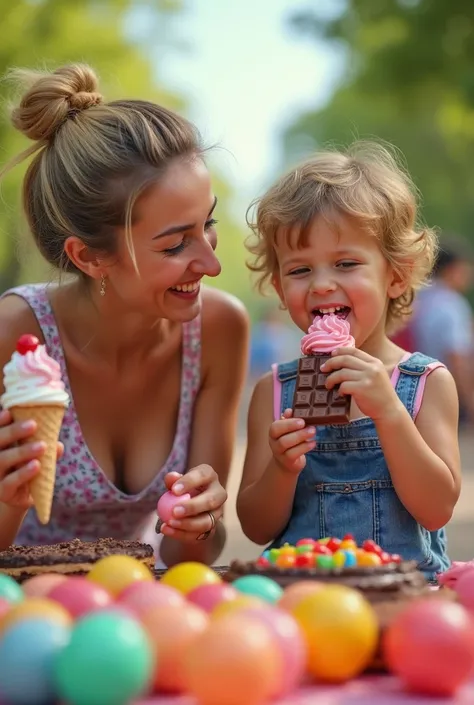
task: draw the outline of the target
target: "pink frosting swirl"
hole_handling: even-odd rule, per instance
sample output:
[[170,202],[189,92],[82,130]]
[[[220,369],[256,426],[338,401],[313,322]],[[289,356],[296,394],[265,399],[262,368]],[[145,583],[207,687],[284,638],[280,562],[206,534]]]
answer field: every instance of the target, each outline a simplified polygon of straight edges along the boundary
[[40,345],[34,350],[29,350],[24,354],[14,351],[11,360],[4,366],[4,393],[0,401],[4,408],[29,404],[37,405],[46,404],[58,404],[67,406],[69,397],[61,377],[61,370],[59,364],[48,354],[44,345]]
[[355,347],[355,342],[353,337],[350,333],[350,326],[347,320],[333,314],[329,314],[321,317],[317,316],[310,327],[307,334],[302,337],[301,344],[301,351],[303,355],[309,355],[323,353],[330,353],[335,349],[339,347]]

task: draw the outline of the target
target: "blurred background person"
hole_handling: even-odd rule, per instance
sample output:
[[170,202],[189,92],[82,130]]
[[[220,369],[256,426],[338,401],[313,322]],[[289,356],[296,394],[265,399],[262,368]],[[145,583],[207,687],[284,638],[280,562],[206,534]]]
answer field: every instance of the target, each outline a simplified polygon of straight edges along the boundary
[[431,285],[419,293],[415,301],[413,317],[406,329],[415,349],[444,362],[453,375],[456,382],[460,401],[461,422],[474,424],[474,371],[473,362],[474,344],[472,308],[466,295],[471,286],[473,272],[472,255],[467,245],[451,238],[441,244],[433,272]]

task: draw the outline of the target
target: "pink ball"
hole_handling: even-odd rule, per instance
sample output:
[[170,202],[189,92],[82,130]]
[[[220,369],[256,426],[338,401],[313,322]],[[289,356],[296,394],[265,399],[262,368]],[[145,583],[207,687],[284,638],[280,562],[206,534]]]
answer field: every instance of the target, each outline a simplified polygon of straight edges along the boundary
[[389,669],[399,676],[409,689],[423,694],[449,697],[472,676],[474,665],[474,625],[469,613],[464,607],[458,604],[433,597],[417,600],[412,603],[400,613],[386,631],[383,640],[383,649]]
[[157,582],[143,581],[138,581],[126,587],[117,597],[117,604],[122,605],[138,616],[140,616],[153,607],[175,605],[179,606],[185,604],[185,598],[181,593],[170,586]]
[[474,612],[474,568],[472,568],[461,574],[461,575],[456,582],[454,589],[458,596],[460,603],[467,609]]
[[176,505],[191,499],[191,495],[188,493],[178,496],[167,490],[160,498],[157,504],[157,513],[162,522],[167,523],[172,517],[173,510]]
[[37,575],[25,581],[22,585],[23,591],[27,597],[41,597],[39,598],[47,597],[49,593],[54,587],[67,580],[67,576],[53,573],[44,573],[46,574]]
[[65,581],[55,586],[48,594],[48,598],[61,604],[71,615],[75,619],[79,618],[88,613],[107,607],[113,603],[113,596],[104,588],[98,584],[88,580],[84,577],[70,577]]
[[292,615],[283,610],[276,607],[265,606],[265,608],[249,608],[241,612],[242,616],[251,618],[266,626],[279,650],[282,664],[280,672],[280,678],[276,690],[271,696],[276,697],[283,697],[300,686],[305,672],[307,660],[307,646],[301,628]]
[[210,614],[219,603],[232,601],[237,598],[240,594],[232,585],[223,582],[212,584],[204,584],[197,587],[186,595],[187,600],[199,607]]
[[0,598],[0,619],[7,613],[12,606],[11,602],[3,598]]

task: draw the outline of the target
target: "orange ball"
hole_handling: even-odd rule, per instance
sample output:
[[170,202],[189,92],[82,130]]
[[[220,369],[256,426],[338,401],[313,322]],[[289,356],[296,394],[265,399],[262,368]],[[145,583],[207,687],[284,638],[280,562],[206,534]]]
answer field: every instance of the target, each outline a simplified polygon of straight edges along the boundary
[[176,693],[181,693],[185,691],[182,664],[185,652],[188,646],[205,631],[209,622],[208,615],[201,609],[187,602],[181,605],[170,604],[152,608],[141,615],[141,621],[150,640],[155,657],[155,668],[153,681],[155,690]]
[[190,645],[186,652],[183,667],[188,692],[197,699],[200,705],[243,705],[264,705],[276,691],[281,678],[281,671],[284,667],[279,649],[270,631],[263,623],[245,616],[234,614],[210,623],[208,629]]
[[72,618],[68,611],[60,604],[46,598],[35,597],[31,597],[13,605],[4,615],[0,621],[0,634],[4,632],[13,625],[24,620],[39,617],[58,623],[64,626],[68,626],[72,624]]
[[278,607],[287,611],[291,612],[294,606],[300,602],[303,598],[313,594],[324,587],[324,583],[311,580],[299,581],[292,584],[285,588],[284,592],[277,604]]
[[263,608],[270,605],[259,598],[255,596],[247,595],[240,595],[234,599],[220,603],[212,610],[211,614],[212,618],[220,618],[245,609],[252,608]]
[[368,567],[382,565],[382,561],[379,555],[371,552],[364,552],[357,556],[357,563],[359,566]]
[[284,568],[294,567],[296,560],[296,555],[294,554],[282,553],[277,557],[275,562],[276,566]]
[[340,551],[341,550],[355,550],[357,547],[355,540],[351,539],[346,539],[342,540],[339,546]]

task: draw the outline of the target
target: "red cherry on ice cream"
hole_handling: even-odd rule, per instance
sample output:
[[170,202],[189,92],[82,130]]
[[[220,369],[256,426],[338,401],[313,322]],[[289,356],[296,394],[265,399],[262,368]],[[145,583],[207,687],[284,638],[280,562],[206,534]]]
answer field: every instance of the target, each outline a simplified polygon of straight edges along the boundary
[[16,349],[21,355],[25,355],[28,351],[32,352],[36,350],[40,343],[37,337],[33,335],[29,334],[25,334],[20,337],[16,345]]

